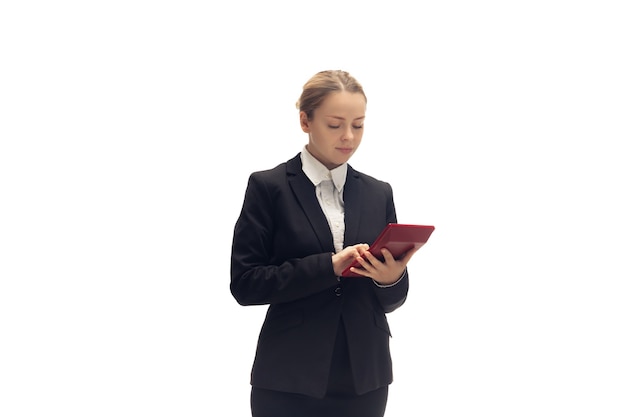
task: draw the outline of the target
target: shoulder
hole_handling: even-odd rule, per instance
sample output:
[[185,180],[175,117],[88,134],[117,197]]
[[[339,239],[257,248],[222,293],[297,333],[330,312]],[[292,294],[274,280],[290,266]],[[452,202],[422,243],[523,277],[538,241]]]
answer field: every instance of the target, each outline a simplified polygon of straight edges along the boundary
[[348,177],[349,177],[358,181],[367,187],[387,192],[391,192],[392,188],[390,183],[379,179],[372,176],[356,170],[352,166],[348,165]]
[[286,163],[282,163],[270,169],[255,171],[250,174],[250,179],[265,180],[270,180],[277,177],[285,175],[286,169]]
[[269,169],[252,172],[249,177],[249,184],[262,184],[269,185],[273,184],[277,185],[286,182],[286,179],[289,174],[296,174],[302,171],[300,159],[300,155],[298,153],[296,156],[285,162],[279,164]]

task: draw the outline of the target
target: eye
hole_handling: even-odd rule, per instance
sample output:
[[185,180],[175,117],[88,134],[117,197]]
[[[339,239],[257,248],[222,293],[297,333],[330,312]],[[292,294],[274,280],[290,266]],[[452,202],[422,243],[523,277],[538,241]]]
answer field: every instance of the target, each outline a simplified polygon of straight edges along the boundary
[[355,126],[352,127],[355,129],[362,129],[364,127],[361,123],[361,125]]
[[333,129],[337,129],[341,126],[337,125],[328,125],[329,128]]

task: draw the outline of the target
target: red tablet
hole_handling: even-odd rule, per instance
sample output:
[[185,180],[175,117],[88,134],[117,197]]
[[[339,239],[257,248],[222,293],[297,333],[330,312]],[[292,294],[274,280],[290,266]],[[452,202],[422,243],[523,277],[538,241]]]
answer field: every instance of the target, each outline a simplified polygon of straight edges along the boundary
[[[414,246],[419,248],[425,244],[434,230],[434,226],[428,225],[420,225],[389,223],[370,246],[369,251],[379,259],[383,259],[381,248],[385,248],[389,250],[396,259],[400,257]],[[342,272],[342,277],[362,277],[350,271],[350,267],[361,267],[356,259],[351,265]]]

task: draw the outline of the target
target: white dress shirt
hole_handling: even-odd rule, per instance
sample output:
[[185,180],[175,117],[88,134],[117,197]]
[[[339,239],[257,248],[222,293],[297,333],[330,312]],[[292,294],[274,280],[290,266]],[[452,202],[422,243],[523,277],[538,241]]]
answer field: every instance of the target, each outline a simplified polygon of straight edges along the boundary
[[343,188],[345,184],[347,172],[347,164],[343,164],[332,170],[330,170],[308,152],[305,145],[301,153],[302,167],[304,172],[316,188],[316,196],[328,222],[333,238],[334,247],[336,254],[343,249],[345,228],[344,215]]

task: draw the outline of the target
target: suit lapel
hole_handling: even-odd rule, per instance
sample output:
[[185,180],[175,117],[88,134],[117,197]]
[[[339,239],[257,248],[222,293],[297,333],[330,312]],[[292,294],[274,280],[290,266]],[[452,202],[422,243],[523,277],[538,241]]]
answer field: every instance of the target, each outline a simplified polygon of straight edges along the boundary
[[327,221],[317,199],[314,186],[302,170],[300,155],[298,155],[287,162],[287,179],[292,190],[298,202],[302,208],[313,230],[314,231],[323,250],[334,251],[333,238]]
[[344,223],[345,221],[344,243],[344,247],[356,244],[357,237],[361,215],[361,207],[364,202],[361,195],[361,186],[358,173],[349,166],[343,193],[345,214]]

